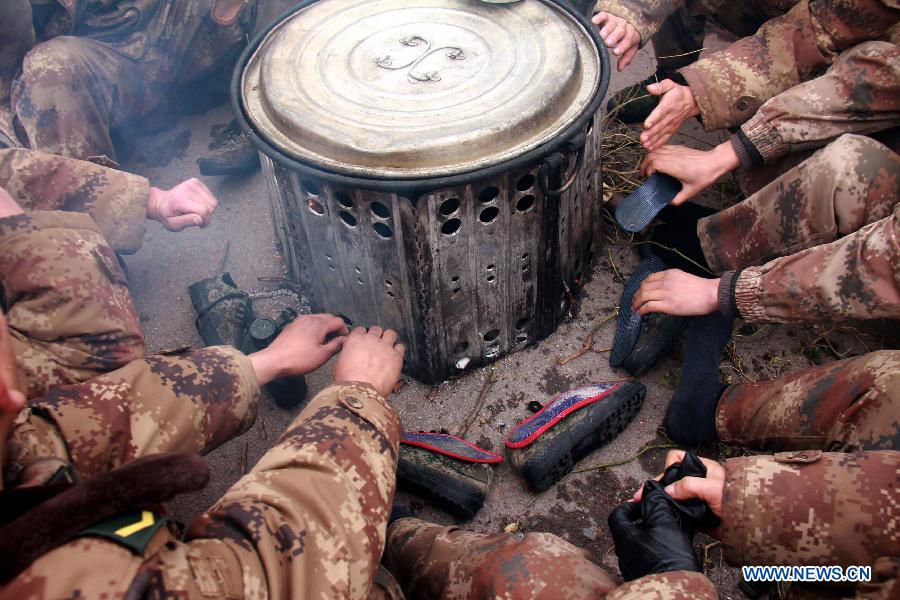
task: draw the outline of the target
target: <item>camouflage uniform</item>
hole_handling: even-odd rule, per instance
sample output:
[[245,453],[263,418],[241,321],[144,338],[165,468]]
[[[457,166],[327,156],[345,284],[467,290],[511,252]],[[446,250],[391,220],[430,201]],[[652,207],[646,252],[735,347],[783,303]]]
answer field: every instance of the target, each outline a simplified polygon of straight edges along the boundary
[[845,134],[741,203],[698,222],[697,231],[708,263],[713,271],[723,273],[723,289],[731,287],[737,312],[746,320],[775,322],[837,320],[848,318],[900,317],[900,230],[900,156],[871,138]]
[[[116,159],[109,131],[144,116],[158,106],[172,89],[189,84],[233,60],[245,40],[245,33],[252,25],[252,3],[239,0],[193,0],[185,3],[156,0],[4,0],[0,9],[0,22],[6,19],[27,22],[40,21],[39,30],[25,28],[10,42],[9,51],[0,57],[0,85],[8,84],[12,68],[18,68],[17,58],[33,43],[21,64],[21,73],[13,83],[11,106],[16,132],[21,141],[33,149],[85,159],[104,156]],[[251,8],[243,8],[243,20],[238,11],[246,4]]]
[[659,67],[674,70],[695,62],[703,48],[707,16],[712,18],[733,33],[741,37],[751,35],[766,21],[783,14],[796,4],[799,0],[753,0],[746,2],[726,2],[722,0],[600,0],[595,4],[594,13],[604,11],[623,18],[635,27],[641,38],[641,45],[652,39],[654,52]]

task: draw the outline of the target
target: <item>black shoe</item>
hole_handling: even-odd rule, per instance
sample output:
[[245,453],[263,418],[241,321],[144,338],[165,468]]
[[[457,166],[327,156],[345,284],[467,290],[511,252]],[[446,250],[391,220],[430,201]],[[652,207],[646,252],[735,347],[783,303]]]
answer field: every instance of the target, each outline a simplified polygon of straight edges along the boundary
[[641,330],[634,348],[623,361],[622,366],[628,373],[635,377],[639,377],[653,367],[664,357],[671,353],[676,344],[692,320],[688,317],[672,316],[659,313],[652,313],[641,318]]
[[685,85],[683,78],[675,71],[658,69],[655,73],[640,82],[625,88],[616,93],[607,101],[607,112],[619,120],[627,124],[634,124],[643,123],[659,103],[659,97],[652,94],[647,90],[647,86],[668,79],[672,79],[681,85]]
[[230,345],[244,351],[246,328],[252,316],[252,305],[248,294],[239,290],[228,272],[218,276],[202,280],[191,285],[188,289],[190,298],[197,315],[196,326],[201,337],[207,346]]
[[493,464],[502,462],[502,457],[477,447],[462,439],[448,434],[432,433],[414,433],[406,432],[402,435],[397,472],[398,486],[427,498],[443,510],[468,521],[481,509],[487,495],[493,475]]
[[632,300],[644,280],[653,274],[669,268],[656,256],[651,256],[641,261],[625,285],[620,301],[615,334],[609,360],[610,366],[614,368],[621,367],[628,356],[632,353],[639,339],[642,328],[642,317],[632,310]]
[[240,129],[236,121],[232,121],[226,128],[216,127],[210,132],[215,141],[209,145],[210,154],[197,159],[197,163],[201,173],[208,176],[235,175],[247,173],[258,169],[260,164],[258,151],[247,134]]
[[641,407],[646,391],[645,386],[637,381],[626,381],[619,383],[603,383],[580,388],[561,394],[534,415],[517,425],[506,438],[507,456],[511,464],[521,475],[532,492],[543,492],[571,471],[577,462],[593,451],[609,443],[625,428]]

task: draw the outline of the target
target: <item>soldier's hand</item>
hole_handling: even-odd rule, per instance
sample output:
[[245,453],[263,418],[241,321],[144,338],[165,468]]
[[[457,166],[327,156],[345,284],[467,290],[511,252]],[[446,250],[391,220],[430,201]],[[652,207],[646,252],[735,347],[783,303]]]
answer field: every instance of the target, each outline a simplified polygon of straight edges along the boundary
[[647,177],[658,171],[679,179],[682,184],[682,188],[672,201],[672,205],[679,205],[711,186],[721,176],[737,168],[740,162],[730,142],[726,141],[710,151],[702,151],[682,146],[672,145],[664,146],[649,153],[640,166],[642,174]]
[[[675,500],[685,500],[696,498],[706,502],[713,514],[721,518],[723,505],[723,498],[725,478],[725,468],[717,462],[706,458],[700,458],[707,471],[706,477],[685,477],[665,487],[664,491]],[[685,454],[685,450],[670,450],[667,456],[664,471],[653,479],[659,481],[668,467],[682,460]],[[635,492],[632,500],[638,503],[641,499],[644,489],[643,487]]]
[[718,309],[718,290],[720,279],[709,279],[696,276],[677,269],[670,269],[649,275],[642,283],[632,301],[632,310],[641,316],[655,312],[678,316],[700,316],[710,314]]
[[647,89],[652,95],[661,96],[659,104],[651,113],[644,122],[645,131],[640,135],[640,141],[647,150],[653,150],[659,148],[665,144],[673,134],[679,130],[684,121],[693,116],[700,116],[700,111],[690,87],[680,85],[669,79],[665,79],[659,83],[648,85]]
[[405,346],[397,342],[397,333],[389,329],[384,331],[381,327],[373,326],[367,330],[361,327],[354,328],[348,337],[341,353],[334,364],[333,373],[334,383],[360,382],[372,385],[383,397],[387,397],[399,381],[405,350]]
[[341,318],[328,314],[302,315],[285,327],[275,340],[266,348],[250,356],[259,384],[263,385],[280,377],[306,374],[319,368],[340,350],[349,332],[347,326]]
[[618,71],[622,71],[630,65],[640,46],[640,35],[632,24],[620,17],[606,12],[600,12],[592,17],[592,22],[599,27],[599,34],[606,46],[612,50],[612,54],[618,58],[617,67]]
[[176,232],[192,226],[205,227],[210,224],[213,213],[218,205],[218,201],[206,185],[196,178],[191,178],[168,190],[151,187],[148,200],[147,217],[160,222],[167,230]]

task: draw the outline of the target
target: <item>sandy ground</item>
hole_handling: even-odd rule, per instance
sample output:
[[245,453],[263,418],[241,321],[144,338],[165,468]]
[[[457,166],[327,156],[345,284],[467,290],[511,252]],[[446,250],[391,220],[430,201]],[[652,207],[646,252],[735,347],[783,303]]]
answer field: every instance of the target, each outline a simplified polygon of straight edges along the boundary
[[[191,283],[225,269],[249,293],[274,289],[257,278],[283,275],[283,262],[275,241],[263,178],[258,173],[244,178],[203,178],[220,200],[220,207],[210,228],[173,234],[150,222],[142,251],[127,259],[132,290],[151,351],[173,346],[201,344],[186,289]],[[617,566],[605,520],[613,507],[630,496],[642,481],[660,471],[666,449],[650,449],[634,460],[628,460],[647,446],[666,444],[657,432],[678,377],[680,358],[677,353],[640,379],[649,389],[641,412],[616,440],[584,460],[581,467],[626,461],[621,465],[574,474],[535,500],[507,464],[499,464],[485,508],[466,527],[491,533],[515,522],[522,531],[552,531],[589,551],[597,562],[616,572]],[[467,436],[471,441],[499,452],[507,430],[529,414],[525,405],[532,400],[544,401],[572,387],[627,376],[610,368],[603,349],[610,347],[615,327],[611,321],[596,333],[592,350],[560,367],[556,360],[578,352],[595,323],[616,308],[623,287],[615,272],[627,277],[639,261],[631,247],[610,245],[594,268],[576,316],[548,338],[526,350],[499,360],[491,368],[494,380]],[[145,138],[125,168],[147,175],[156,186],[168,187],[188,177],[200,177],[194,160],[206,150],[211,125],[229,121],[229,108],[223,105],[199,115],[174,119],[171,128]],[[257,461],[293,417],[264,396],[254,428],[208,455],[214,470],[214,480],[204,492],[180,498],[172,504],[175,515],[186,521],[205,509]],[[407,385],[392,399],[408,430],[456,429],[474,406],[490,373],[485,368],[434,388],[407,379]],[[764,379],[811,366],[803,349],[817,334],[803,327],[749,329],[745,326],[736,340],[736,355],[748,378]],[[701,556],[706,555],[708,573],[725,598],[742,596],[736,589],[737,570],[724,566],[721,547],[700,535],[697,542]],[[611,92],[652,72],[652,54],[645,48],[626,74],[613,73]],[[451,522],[450,517],[426,506],[422,500],[401,493],[398,500],[409,503],[416,514],[441,522]],[[682,143],[696,146],[723,140],[723,134],[708,135],[692,120],[683,130],[695,139],[681,138]],[[307,377],[311,395],[329,383],[330,369],[326,367]],[[722,373],[740,381],[733,361],[723,361]],[[707,47],[722,47],[723,39],[711,34]]]

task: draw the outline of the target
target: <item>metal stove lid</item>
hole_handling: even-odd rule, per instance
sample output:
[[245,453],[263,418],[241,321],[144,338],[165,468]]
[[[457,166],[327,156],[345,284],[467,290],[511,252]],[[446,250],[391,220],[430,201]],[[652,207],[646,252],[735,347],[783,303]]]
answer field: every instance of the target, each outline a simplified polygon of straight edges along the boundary
[[273,27],[248,62],[242,77],[242,101],[247,117],[258,134],[290,156],[307,163],[346,174],[375,178],[433,177],[468,172],[514,158],[550,140],[580,116],[590,103],[600,81],[600,61],[596,45],[579,22],[550,0],[527,0],[502,4],[473,0],[322,0],[300,10]]

